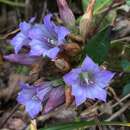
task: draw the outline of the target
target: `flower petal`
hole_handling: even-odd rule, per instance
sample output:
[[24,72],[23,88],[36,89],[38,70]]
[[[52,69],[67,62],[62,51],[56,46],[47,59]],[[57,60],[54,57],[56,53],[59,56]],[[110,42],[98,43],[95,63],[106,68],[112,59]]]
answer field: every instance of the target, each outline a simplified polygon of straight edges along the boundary
[[41,86],[37,88],[37,97],[43,102],[48,99],[48,95],[52,89],[51,83],[47,82],[45,82],[45,84],[44,82],[42,86],[41,84]]
[[19,25],[19,27],[21,31],[24,35],[28,35],[28,31],[31,29],[32,25],[31,24],[24,21],[25,22],[21,22]]
[[47,38],[51,38],[51,36],[49,32],[47,30],[43,24],[35,24],[31,30],[29,32],[29,34],[28,34],[31,39],[44,40],[45,36]]
[[47,51],[43,52],[43,56],[47,56],[52,59],[55,60],[60,50],[58,47],[53,47],[55,48],[50,49]]
[[90,85],[92,86],[88,86],[84,87],[85,95],[86,95],[86,99],[90,99],[95,100],[96,98],[95,99],[96,93],[95,94],[93,90],[95,89],[94,86],[95,85]]
[[45,50],[46,51],[48,49],[47,45],[43,42],[42,42],[39,40],[33,39],[29,44],[31,48],[30,52],[29,53],[30,56],[39,56],[43,54]]
[[42,105],[40,101],[37,99],[31,99],[33,100],[29,100],[25,105],[25,109],[27,113],[28,113],[31,118],[35,118],[42,109]]
[[114,77],[115,73],[113,73],[109,71],[105,70],[101,70],[99,73],[95,74],[95,81],[97,86],[103,88],[107,87],[109,84],[112,78]]
[[98,73],[100,71],[100,67],[96,64],[94,62],[91,58],[87,56],[84,60],[81,67],[83,71],[86,71],[94,73]]
[[79,68],[75,68],[77,69],[73,69],[68,73],[63,76],[63,78],[64,80],[67,85],[72,85],[79,81],[78,77],[79,79],[79,76],[80,72],[81,74],[81,69]]
[[65,100],[64,89],[63,87],[56,87],[58,88],[53,88],[53,89],[50,94],[49,97],[49,98],[45,106],[44,112],[47,113],[51,111],[60,105],[64,103]]
[[86,93],[85,88],[80,86],[77,84],[73,84],[72,89],[72,94],[75,98],[76,104],[76,106],[82,105],[81,104],[86,101]]
[[12,54],[4,56],[4,60],[5,59],[11,62],[15,62],[21,64],[27,65],[31,65],[35,63],[39,60],[39,57],[29,57],[28,55],[20,54]]
[[96,100],[97,99],[105,102],[106,100],[107,94],[106,90],[99,87],[95,87],[91,90],[93,91],[89,91],[92,92]]
[[16,55],[18,52],[19,52],[23,45],[28,45],[29,40],[27,36],[20,32],[20,33],[17,34],[11,41],[11,45],[14,47]]
[[56,26],[52,20],[51,21],[52,15],[53,14],[49,14],[45,16],[44,19],[44,24],[46,28],[50,34],[51,35],[56,38],[56,35],[55,30]]
[[[28,102],[35,94],[36,93],[36,89],[33,87],[33,88],[30,88],[28,86],[26,87],[26,83],[25,86],[23,86],[23,89],[18,93],[17,100],[19,103],[25,105],[26,102]],[[26,87],[26,88],[25,87]]]
[[36,19],[36,17],[31,17],[29,21],[30,24],[34,23],[34,22]]
[[60,45],[64,43],[65,38],[70,32],[68,29],[62,26],[57,26],[59,27],[55,28],[55,32],[57,33],[58,39],[58,45]]

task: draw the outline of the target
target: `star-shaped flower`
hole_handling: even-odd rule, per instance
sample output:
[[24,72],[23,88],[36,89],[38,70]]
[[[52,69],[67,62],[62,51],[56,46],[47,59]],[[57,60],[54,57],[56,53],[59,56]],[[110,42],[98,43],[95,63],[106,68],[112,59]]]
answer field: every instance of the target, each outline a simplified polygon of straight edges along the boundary
[[72,95],[75,96],[76,104],[78,106],[84,102],[87,100],[85,99],[94,99],[92,100],[98,99],[102,101],[106,101],[107,93],[105,89],[109,84],[114,75],[115,74],[111,72],[103,69],[96,64],[94,62],[91,58],[87,56],[81,66],[77,68],[73,69],[63,77],[64,80],[66,84],[72,87]]

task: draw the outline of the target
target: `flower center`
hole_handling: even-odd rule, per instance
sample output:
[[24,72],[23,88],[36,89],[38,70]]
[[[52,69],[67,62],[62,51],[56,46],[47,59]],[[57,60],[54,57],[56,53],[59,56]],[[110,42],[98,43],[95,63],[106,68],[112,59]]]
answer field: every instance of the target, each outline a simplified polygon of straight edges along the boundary
[[49,47],[53,47],[57,45],[56,41],[54,39],[50,38],[44,37],[44,39],[46,42],[46,44],[47,42]]
[[47,38],[49,39],[47,39],[48,43],[50,43],[52,45],[56,45],[56,44],[55,40]]
[[80,75],[80,79],[82,84],[86,84],[89,85],[94,84],[94,82],[93,75],[91,73],[87,72],[82,72]]

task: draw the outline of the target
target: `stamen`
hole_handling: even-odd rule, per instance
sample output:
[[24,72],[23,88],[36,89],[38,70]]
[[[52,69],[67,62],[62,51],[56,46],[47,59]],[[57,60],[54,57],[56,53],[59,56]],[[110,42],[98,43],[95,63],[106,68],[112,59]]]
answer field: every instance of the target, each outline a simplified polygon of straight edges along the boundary
[[92,79],[92,74],[91,74],[88,72],[84,72],[80,74],[80,78],[82,83],[84,84],[91,85],[89,84],[94,84],[93,77]]
[[57,45],[56,44],[55,40],[51,39],[50,40],[48,37],[47,42],[53,45]]

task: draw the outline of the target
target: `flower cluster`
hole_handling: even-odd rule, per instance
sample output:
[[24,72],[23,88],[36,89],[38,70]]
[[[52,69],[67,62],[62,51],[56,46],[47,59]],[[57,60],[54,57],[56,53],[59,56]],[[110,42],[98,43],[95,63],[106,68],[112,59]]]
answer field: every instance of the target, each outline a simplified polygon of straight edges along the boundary
[[[35,57],[43,56],[44,57],[46,56],[53,60],[56,59],[57,56],[60,51],[62,51],[59,47],[65,43],[65,37],[71,32],[66,28],[65,27],[58,25],[60,26],[55,25],[55,23],[51,20],[52,18],[52,14],[48,14],[44,19],[44,24],[33,24],[34,20],[34,18],[33,18],[28,22],[30,23],[24,22],[20,23],[19,28],[20,28],[20,32],[11,40],[11,45],[14,47],[15,53],[16,54],[5,56],[5,59],[12,61],[18,62],[22,62],[21,57],[24,61],[26,60],[27,61],[22,64],[30,64],[35,62]],[[19,53],[23,46],[30,48],[30,49],[29,53],[21,56],[21,54],[17,55]],[[20,57],[20,59],[18,58],[16,57]]]
[[[35,118],[42,110],[44,105],[44,113],[47,113],[54,109],[65,102],[65,92],[64,83],[72,89],[72,94],[75,98],[76,106],[78,106],[85,102],[88,99],[104,101],[105,102],[107,97],[107,93],[106,88],[109,84],[114,75],[115,74],[98,66],[89,56],[86,56],[81,66],[77,65],[77,69],[72,67],[74,66],[68,67],[67,72],[70,68],[71,70],[65,74],[65,72],[62,73],[62,77],[59,78],[62,79],[62,83],[51,81],[44,81],[38,84],[31,85],[26,83],[20,83],[20,91],[18,94],[17,101],[21,104],[25,106],[25,111],[29,114],[31,118]],[[37,62],[41,58],[46,56],[52,60],[52,61],[56,61],[59,53],[62,52],[63,54],[59,56],[65,55],[62,47],[63,44],[67,43],[65,37],[71,32],[65,27],[60,25],[56,25],[52,20],[52,14],[49,14],[44,17],[43,23],[39,24],[35,24],[34,21],[36,19],[32,18],[29,22],[23,22],[19,24],[20,32],[11,40],[11,44],[14,48],[15,54],[11,54],[3,57],[10,61],[17,62],[23,64],[29,65]],[[62,19],[66,24],[72,25],[74,26],[75,20],[74,16],[71,11],[65,0],[57,0],[57,1]],[[29,51],[24,54],[20,52],[25,45],[29,50]],[[63,16],[68,13],[68,16]],[[70,16],[70,22],[68,20]],[[75,47],[70,47],[73,49]],[[72,50],[72,54],[74,51]],[[70,44],[73,45],[75,44]]]
[[[107,93],[105,89],[109,84],[114,75],[115,74],[111,72],[103,69],[93,62],[91,58],[87,56],[84,61],[82,65],[79,67],[71,70],[69,73],[65,74],[63,78],[66,84],[72,88],[72,94],[75,98],[76,104],[78,106],[85,102],[87,100],[85,99],[90,99],[94,100],[97,99],[102,101],[106,101]],[[46,102],[46,100],[48,100],[44,108],[44,112],[46,113],[52,110],[61,104],[64,103],[65,98],[64,95],[64,91],[65,91],[63,87],[57,87],[51,82],[45,82],[39,85],[35,85],[31,86],[27,84],[21,84],[21,90],[18,95],[18,99],[17,97],[18,102],[24,105],[25,105],[26,110],[32,118],[36,116],[42,109],[42,104]]]

